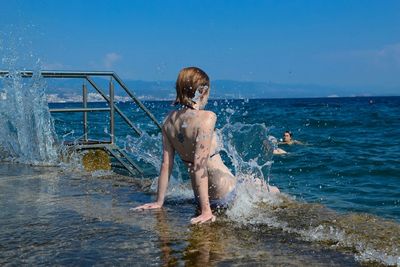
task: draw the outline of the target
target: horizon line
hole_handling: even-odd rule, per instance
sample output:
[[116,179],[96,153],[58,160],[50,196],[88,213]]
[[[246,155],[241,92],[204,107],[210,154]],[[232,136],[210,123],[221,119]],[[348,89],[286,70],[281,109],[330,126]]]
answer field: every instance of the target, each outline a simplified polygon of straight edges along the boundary
[[[211,98],[207,101],[228,100],[282,100],[303,99],[329,99],[350,98],[400,98],[400,95],[378,95],[374,96],[329,96],[307,97],[289,97],[283,98],[279,97],[265,98]],[[140,99],[140,101],[144,102],[148,101],[159,102],[165,102],[169,101],[173,102],[175,100],[171,99]],[[66,101],[64,102],[48,102],[48,104],[55,104],[76,103],[82,103],[82,101],[78,102],[74,101]],[[87,102],[94,103],[104,103],[107,101],[89,101]],[[135,102],[133,101],[116,101],[115,102],[120,103],[124,103]]]

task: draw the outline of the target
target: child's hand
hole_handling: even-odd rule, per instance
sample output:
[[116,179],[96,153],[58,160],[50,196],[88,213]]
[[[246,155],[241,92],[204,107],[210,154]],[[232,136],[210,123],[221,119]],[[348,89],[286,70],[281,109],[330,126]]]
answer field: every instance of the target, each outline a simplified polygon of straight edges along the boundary
[[134,208],[130,208],[131,211],[139,211],[149,209],[158,209],[162,207],[162,204],[161,204],[157,202],[152,202],[154,203],[148,203]]
[[215,216],[211,213],[209,214],[202,214],[199,216],[191,219],[191,224],[199,224],[197,223],[201,224],[211,220],[211,222],[214,222],[216,220],[216,216]]

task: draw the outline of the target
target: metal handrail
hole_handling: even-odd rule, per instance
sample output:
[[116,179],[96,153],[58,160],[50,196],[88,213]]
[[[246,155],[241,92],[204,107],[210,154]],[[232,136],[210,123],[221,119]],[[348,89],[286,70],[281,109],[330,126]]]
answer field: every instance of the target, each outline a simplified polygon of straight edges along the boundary
[[[108,71],[89,71],[91,72],[83,71],[54,71],[49,70],[45,71],[40,71],[40,75],[43,77],[50,78],[84,78],[87,76],[111,76],[115,73],[114,72]],[[35,72],[33,71],[24,70],[22,71],[18,71],[18,74],[22,76],[23,77],[32,77]],[[7,75],[11,72],[7,71],[0,71],[0,75],[3,76]]]
[[[82,78],[89,82],[92,86],[109,104],[109,108],[87,108],[87,91],[85,83],[83,86],[83,108],[67,109],[50,109],[51,112],[84,112],[84,137],[87,142],[87,112],[98,111],[110,111],[110,127],[111,143],[114,143],[114,109],[123,119],[139,136],[142,135],[141,130],[132,123],[129,119],[114,103],[114,86],[113,81],[114,79],[129,96],[146,114],[156,125],[161,131],[161,126],[154,116],[132,92],[128,88],[119,76],[115,72],[109,71],[45,71],[39,71],[41,77],[48,78]],[[109,91],[110,98],[107,96],[93,80],[90,76],[110,76]],[[28,78],[33,76],[35,72],[27,70],[17,72],[21,77]],[[0,71],[0,76],[6,76],[11,73],[8,71]]]
[[[115,105],[115,110],[125,121],[134,131],[140,135],[142,134],[141,130],[135,126],[123,112],[116,106]],[[110,102],[109,98],[108,97],[104,92],[90,77],[86,77],[86,79],[99,94],[108,102]]]
[[[90,72],[84,71],[53,71],[47,70],[49,71],[40,71],[41,76],[47,78],[83,78],[87,79],[87,77],[92,76],[112,76],[115,80],[141,109],[148,115],[161,131],[161,126],[154,116],[128,88],[123,82],[121,78],[114,72],[110,71],[88,71]],[[17,72],[23,77],[32,77],[34,73],[33,71],[24,71],[26,70]],[[0,76],[8,75],[10,71],[0,71]]]
[[161,131],[161,126],[156,119],[152,113],[142,104],[140,100],[136,98],[133,94],[122,81],[116,73],[112,73],[114,74],[112,75],[114,78],[125,91],[135,102],[152,120],[158,127]]
[[50,109],[50,111],[55,113],[68,112],[96,112],[109,111],[112,109],[108,108],[66,108],[64,109]]

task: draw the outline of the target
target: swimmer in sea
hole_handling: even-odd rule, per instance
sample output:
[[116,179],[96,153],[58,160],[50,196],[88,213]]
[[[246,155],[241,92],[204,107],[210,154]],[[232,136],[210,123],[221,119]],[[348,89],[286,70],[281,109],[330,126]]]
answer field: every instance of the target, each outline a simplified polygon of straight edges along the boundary
[[[167,189],[169,178],[171,174],[174,161],[174,154],[177,153],[188,168],[195,199],[199,207],[200,215],[191,219],[191,224],[203,223],[209,221],[215,221],[216,217],[212,214],[212,208],[225,207],[235,198],[237,180],[223,162],[218,150],[215,128],[217,117],[215,113],[204,109],[207,103],[210,91],[210,81],[208,75],[198,67],[189,67],[181,70],[176,81],[176,99],[175,103],[179,108],[170,112],[165,120],[162,128],[163,150],[162,161],[158,183],[157,198],[155,202],[142,205],[132,210],[158,209],[163,206]],[[279,192],[278,187],[265,185],[270,192],[275,193]]]
[[295,140],[293,140],[293,135],[291,131],[285,131],[283,137],[284,138],[280,140],[279,144],[285,144],[290,145],[297,144],[302,145],[303,143],[299,141]]

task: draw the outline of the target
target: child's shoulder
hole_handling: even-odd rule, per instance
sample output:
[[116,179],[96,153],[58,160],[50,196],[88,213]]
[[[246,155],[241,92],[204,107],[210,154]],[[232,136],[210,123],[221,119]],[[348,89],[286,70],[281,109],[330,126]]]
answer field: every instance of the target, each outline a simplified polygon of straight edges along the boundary
[[199,115],[204,119],[212,119],[216,120],[217,116],[216,115],[213,111],[205,110],[201,110]]

